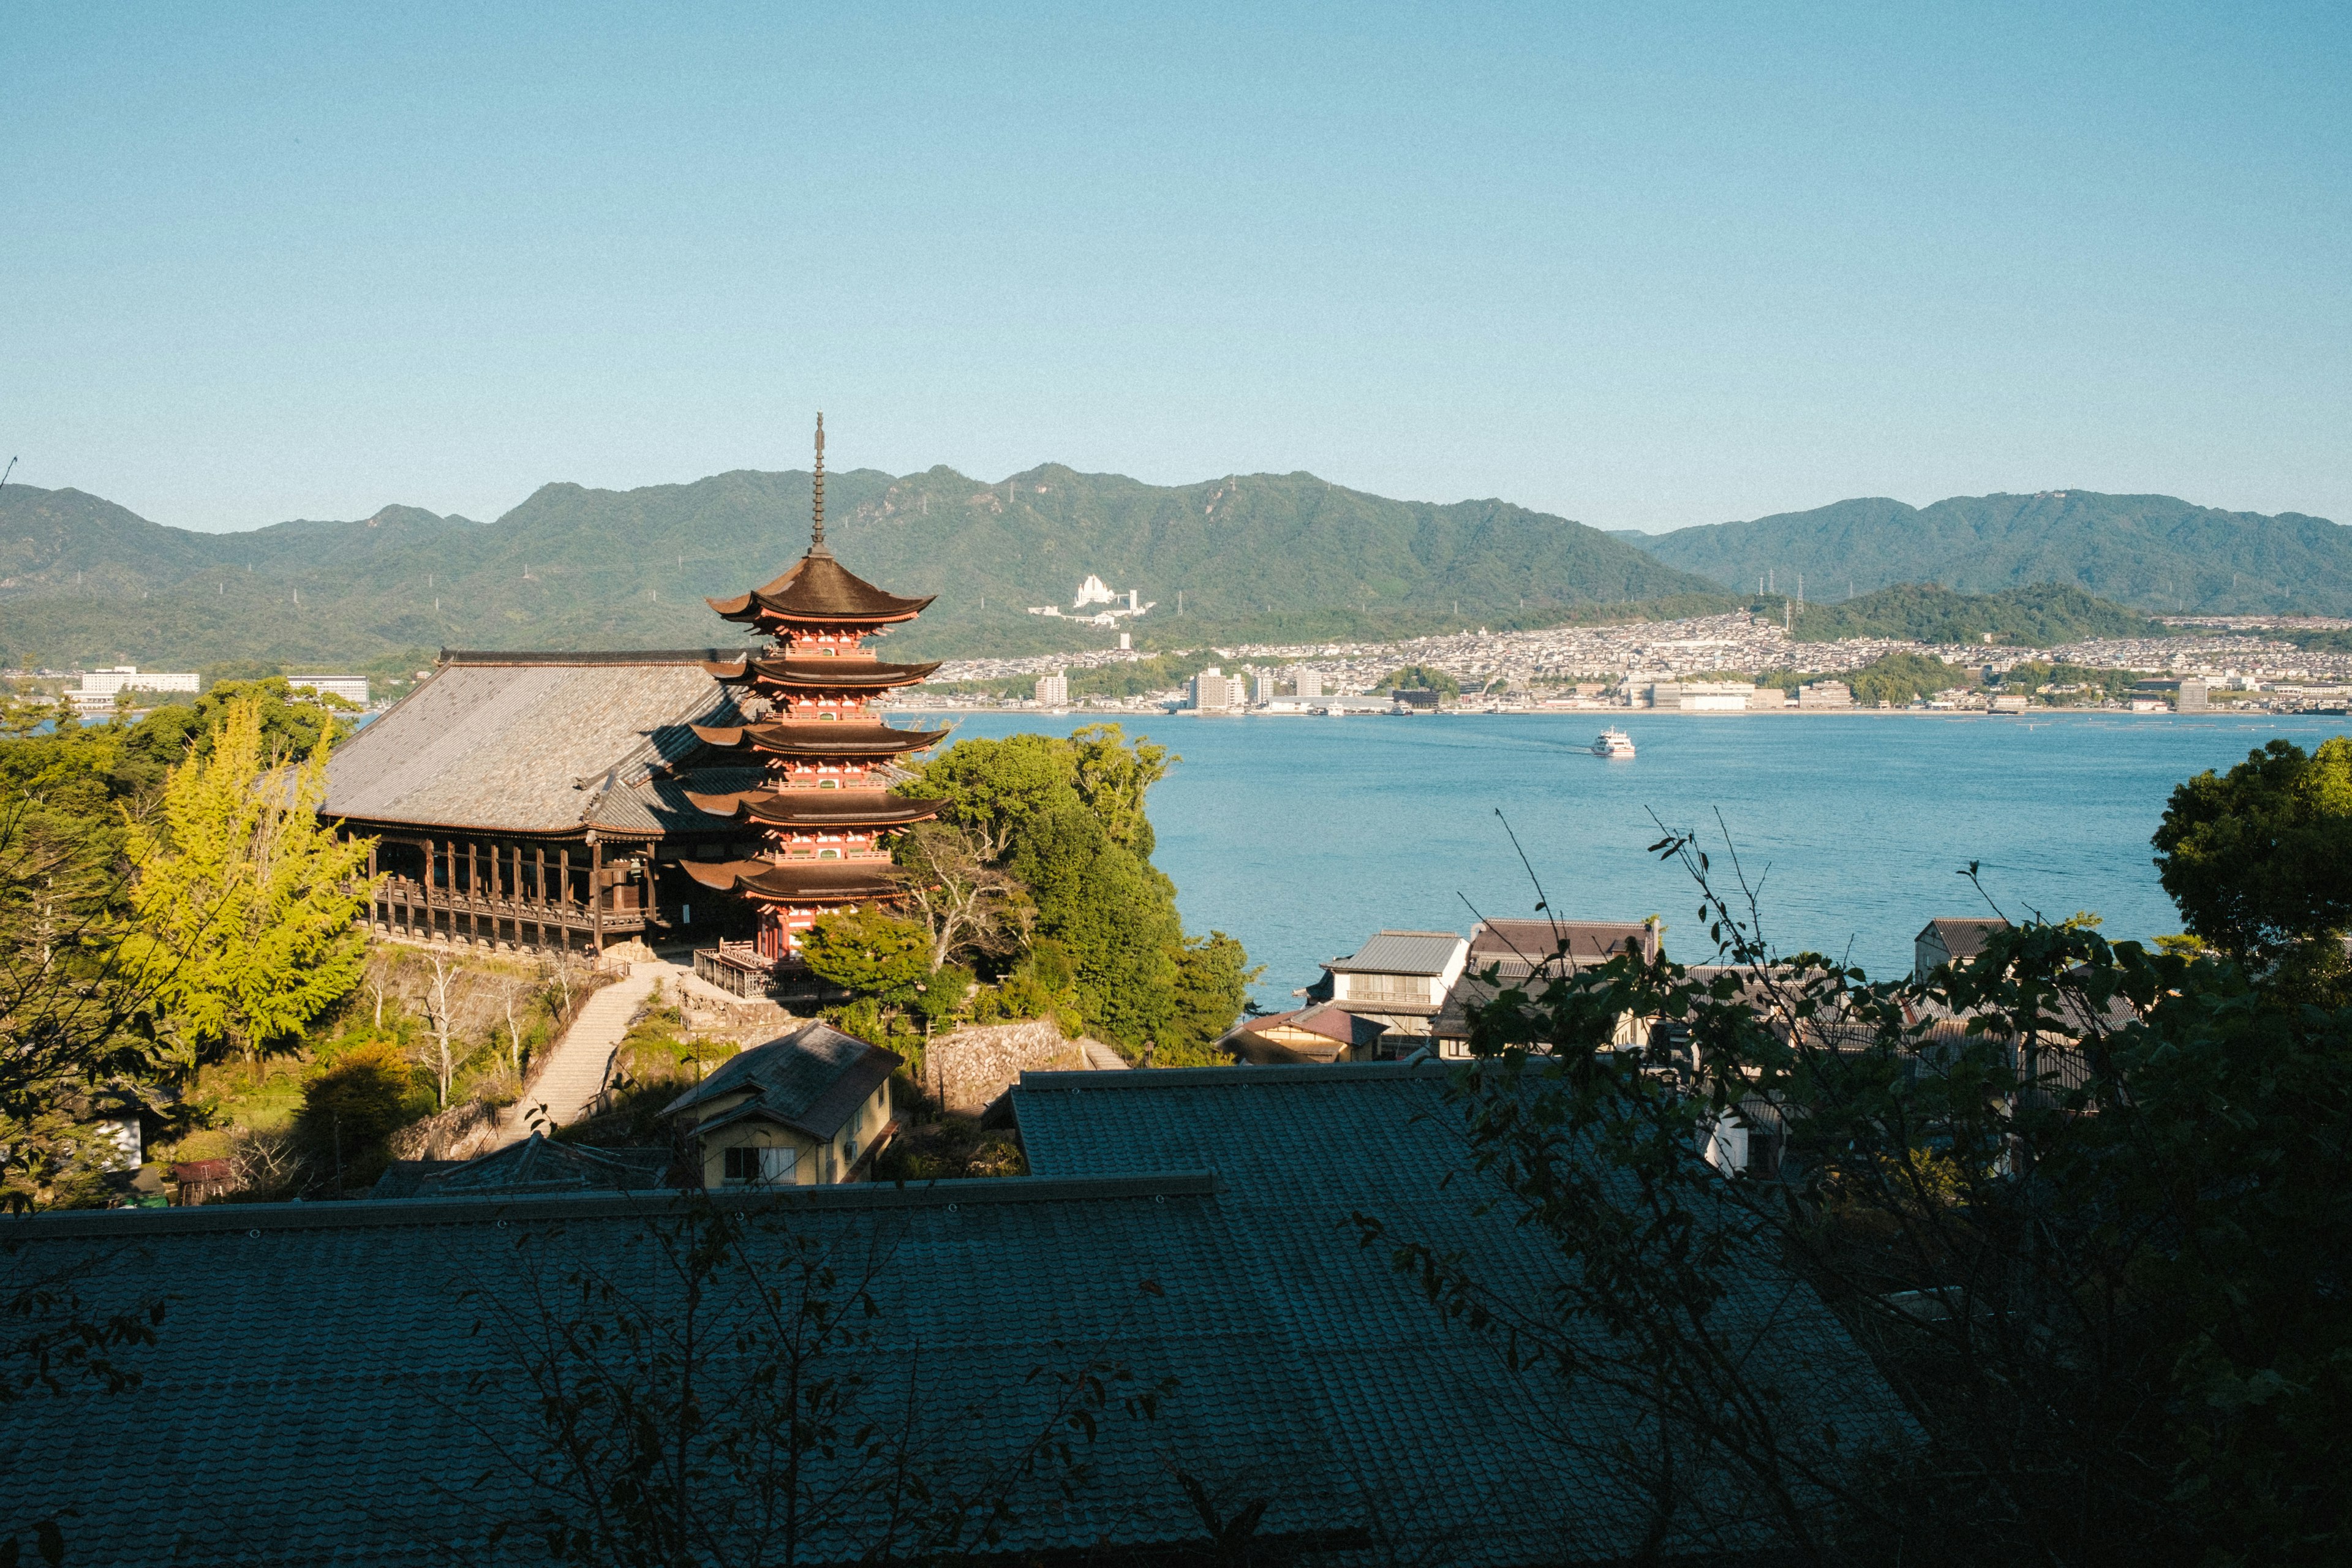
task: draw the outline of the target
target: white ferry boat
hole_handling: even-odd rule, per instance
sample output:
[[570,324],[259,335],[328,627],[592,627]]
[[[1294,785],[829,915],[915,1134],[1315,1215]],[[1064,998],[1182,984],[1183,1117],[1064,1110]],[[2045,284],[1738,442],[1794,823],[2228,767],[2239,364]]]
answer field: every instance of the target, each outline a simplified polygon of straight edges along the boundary
[[1592,744],[1591,749],[1593,754],[1612,759],[1633,759],[1636,754],[1634,744],[1622,730],[1612,727],[1603,731]]

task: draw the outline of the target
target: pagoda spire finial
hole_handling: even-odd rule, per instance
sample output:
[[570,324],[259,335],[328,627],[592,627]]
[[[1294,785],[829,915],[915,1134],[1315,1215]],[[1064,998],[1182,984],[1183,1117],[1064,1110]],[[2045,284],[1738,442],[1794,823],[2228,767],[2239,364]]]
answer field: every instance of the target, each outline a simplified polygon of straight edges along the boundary
[[813,488],[813,535],[810,554],[830,554],[824,541],[824,440],[822,411],[816,416]]

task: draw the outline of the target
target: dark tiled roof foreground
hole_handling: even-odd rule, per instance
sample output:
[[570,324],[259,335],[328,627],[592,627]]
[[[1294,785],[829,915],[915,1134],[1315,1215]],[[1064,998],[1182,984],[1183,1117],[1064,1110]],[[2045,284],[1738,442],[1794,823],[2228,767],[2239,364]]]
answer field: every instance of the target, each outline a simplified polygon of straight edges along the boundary
[[[1435,1110],[1442,1085],[1427,1068],[1370,1067],[1028,1075],[1013,1097],[1036,1176],[1016,1181],[800,1189],[778,1199],[794,1227],[856,1246],[875,1236],[894,1250],[866,1364],[878,1406],[904,1394],[913,1342],[933,1402],[984,1408],[964,1440],[1002,1444],[1034,1430],[1051,1394],[1029,1371],[1104,1348],[1145,1377],[1181,1380],[1154,1423],[1108,1416],[1087,1456],[1097,1474],[1066,1514],[1027,1497],[1006,1550],[1193,1539],[1201,1532],[1172,1469],[1198,1474],[1228,1500],[1270,1496],[1266,1532],[1396,1528],[1420,1542],[1417,1562],[1518,1563],[1624,1558],[1641,1543],[1642,1496],[1610,1457],[1620,1439],[1643,1447],[1637,1418],[1610,1394],[1507,1373],[1490,1344],[1442,1320],[1344,1226],[1352,1209],[1470,1256],[1508,1294],[1538,1293],[1559,1263],[1505,1214],[1476,1216],[1477,1183],[1436,1183],[1458,1160],[1453,1112]],[[441,1539],[478,1546],[494,1520],[527,1512],[529,1498],[487,1451],[488,1437],[530,1441],[530,1396],[457,1295],[469,1285],[520,1301],[527,1250],[587,1257],[622,1278],[646,1278],[646,1221],[674,1199],[586,1196],[205,1208],[0,1222],[16,1270],[87,1260],[86,1300],[169,1291],[172,1308],[134,1392],[19,1402],[0,1429],[0,1521],[69,1504],[68,1559],[81,1563],[423,1563]],[[1760,1259],[1729,1309],[1758,1331],[1757,1361],[1786,1383],[1791,1423],[1835,1421],[1851,1449],[1901,1426],[1892,1397],[1818,1301]],[[532,1558],[530,1543],[513,1541],[478,1560]],[[835,1539],[804,1555],[812,1563],[846,1550]],[[1384,1561],[1369,1550],[1321,1561]]]

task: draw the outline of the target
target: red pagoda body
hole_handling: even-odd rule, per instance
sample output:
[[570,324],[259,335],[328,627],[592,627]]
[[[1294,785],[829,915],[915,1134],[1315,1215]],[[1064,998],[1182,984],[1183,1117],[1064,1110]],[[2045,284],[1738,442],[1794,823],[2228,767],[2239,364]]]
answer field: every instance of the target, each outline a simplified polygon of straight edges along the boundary
[[822,416],[817,430],[812,544],[806,554],[782,576],[733,599],[707,601],[724,619],[754,626],[772,641],[770,649],[705,667],[720,681],[739,689],[747,722],[732,727],[695,726],[698,737],[716,749],[757,756],[768,775],[757,788],[723,795],[688,794],[698,809],[756,827],[767,843],[757,858],[684,865],[700,884],[739,894],[759,906],[758,951],[772,964],[793,957],[802,934],[825,911],[890,900],[905,888],[888,848],[897,832],[937,815],[938,804],[893,795],[887,785],[898,760],[936,744],[947,731],[906,731],[884,724],[869,705],[887,690],[921,682],[938,665],[882,663],[865,644],[894,625],[913,620],[933,600],[896,596],[855,576],[835,560],[824,542]]

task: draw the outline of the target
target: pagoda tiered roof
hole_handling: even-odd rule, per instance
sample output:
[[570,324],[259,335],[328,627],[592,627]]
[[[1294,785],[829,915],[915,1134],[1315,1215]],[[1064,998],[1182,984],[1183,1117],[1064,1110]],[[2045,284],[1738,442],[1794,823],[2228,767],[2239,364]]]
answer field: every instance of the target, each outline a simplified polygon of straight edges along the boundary
[[706,600],[724,620],[753,624],[766,617],[825,625],[882,625],[912,619],[933,602],[936,596],[905,597],[888,593],[852,574],[820,542],[789,570],[766,584],[732,598]]
[[719,890],[750,893],[785,903],[803,900],[835,902],[892,898],[905,891],[905,882],[888,859],[776,860],[749,858],[718,862],[679,862],[697,882]]
[[706,671],[723,683],[733,685],[756,681],[764,685],[814,690],[898,687],[918,684],[939,668],[940,661],[915,664],[895,664],[860,657],[804,657],[757,658],[748,652],[732,659],[705,664]]
[[905,826],[931,818],[939,809],[939,802],[901,797],[881,790],[779,790],[769,787],[750,787],[721,794],[687,791],[687,798],[704,813],[775,826],[822,829]]
[[751,746],[780,756],[825,760],[870,760],[886,759],[934,745],[950,731],[904,731],[877,722],[805,721],[761,722],[738,725],[695,725],[692,732],[709,745],[729,752]]

